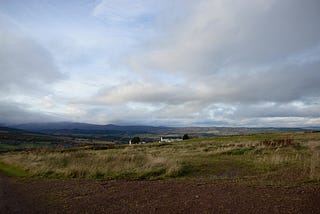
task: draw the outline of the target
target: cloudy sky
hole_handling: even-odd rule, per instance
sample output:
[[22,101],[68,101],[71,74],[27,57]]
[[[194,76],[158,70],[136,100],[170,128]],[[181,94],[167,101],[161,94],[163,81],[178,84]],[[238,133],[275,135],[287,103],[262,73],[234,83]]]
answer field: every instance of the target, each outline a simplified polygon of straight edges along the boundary
[[51,121],[71,121],[101,124],[133,124],[183,126],[320,126],[320,0],[148,0],[27,0],[0,0],[0,123],[4,124]]

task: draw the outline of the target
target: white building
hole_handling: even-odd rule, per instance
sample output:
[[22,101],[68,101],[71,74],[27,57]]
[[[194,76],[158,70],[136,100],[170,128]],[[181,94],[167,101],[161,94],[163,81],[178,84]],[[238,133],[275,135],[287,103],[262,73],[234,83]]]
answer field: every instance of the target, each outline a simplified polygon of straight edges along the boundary
[[180,137],[161,137],[159,142],[161,143],[162,142],[172,142],[180,141],[184,140]]
[[[139,144],[145,144],[147,142],[143,141],[141,142],[137,143]],[[129,145],[132,145],[133,144],[131,140],[129,140]]]

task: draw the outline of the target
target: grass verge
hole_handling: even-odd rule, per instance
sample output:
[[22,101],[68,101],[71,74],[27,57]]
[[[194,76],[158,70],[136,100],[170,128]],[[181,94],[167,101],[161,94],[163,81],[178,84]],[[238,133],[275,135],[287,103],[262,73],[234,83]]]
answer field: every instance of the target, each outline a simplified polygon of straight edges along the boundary
[[26,171],[18,167],[6,164],[2,162],[0,162],[0,172],[7,176],[16,177],[28,177],[29,175]]

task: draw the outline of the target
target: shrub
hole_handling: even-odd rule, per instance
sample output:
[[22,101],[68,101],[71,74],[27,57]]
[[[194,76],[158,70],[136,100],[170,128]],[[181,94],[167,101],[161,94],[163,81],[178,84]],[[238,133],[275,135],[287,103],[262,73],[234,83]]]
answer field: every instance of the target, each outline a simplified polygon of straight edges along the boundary
[[187,140],[191,138],[187,135],[189,134],[184,134],[182,139],[185,140]]
[[131,141],[132,144],[137,144],[141,142],[140,138],[136,136],[132,138]]

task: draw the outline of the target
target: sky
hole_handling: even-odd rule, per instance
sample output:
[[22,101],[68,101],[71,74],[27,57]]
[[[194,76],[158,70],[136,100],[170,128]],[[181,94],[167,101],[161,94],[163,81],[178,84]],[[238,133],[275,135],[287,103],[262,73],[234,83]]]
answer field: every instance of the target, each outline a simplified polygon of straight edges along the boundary
[[320,126],[320,0],[132,0],[27,0],[0,0],[0,124],[17,124],[21,123],[67,121],[102,124],[170,126],[206,126],[289,127]]

